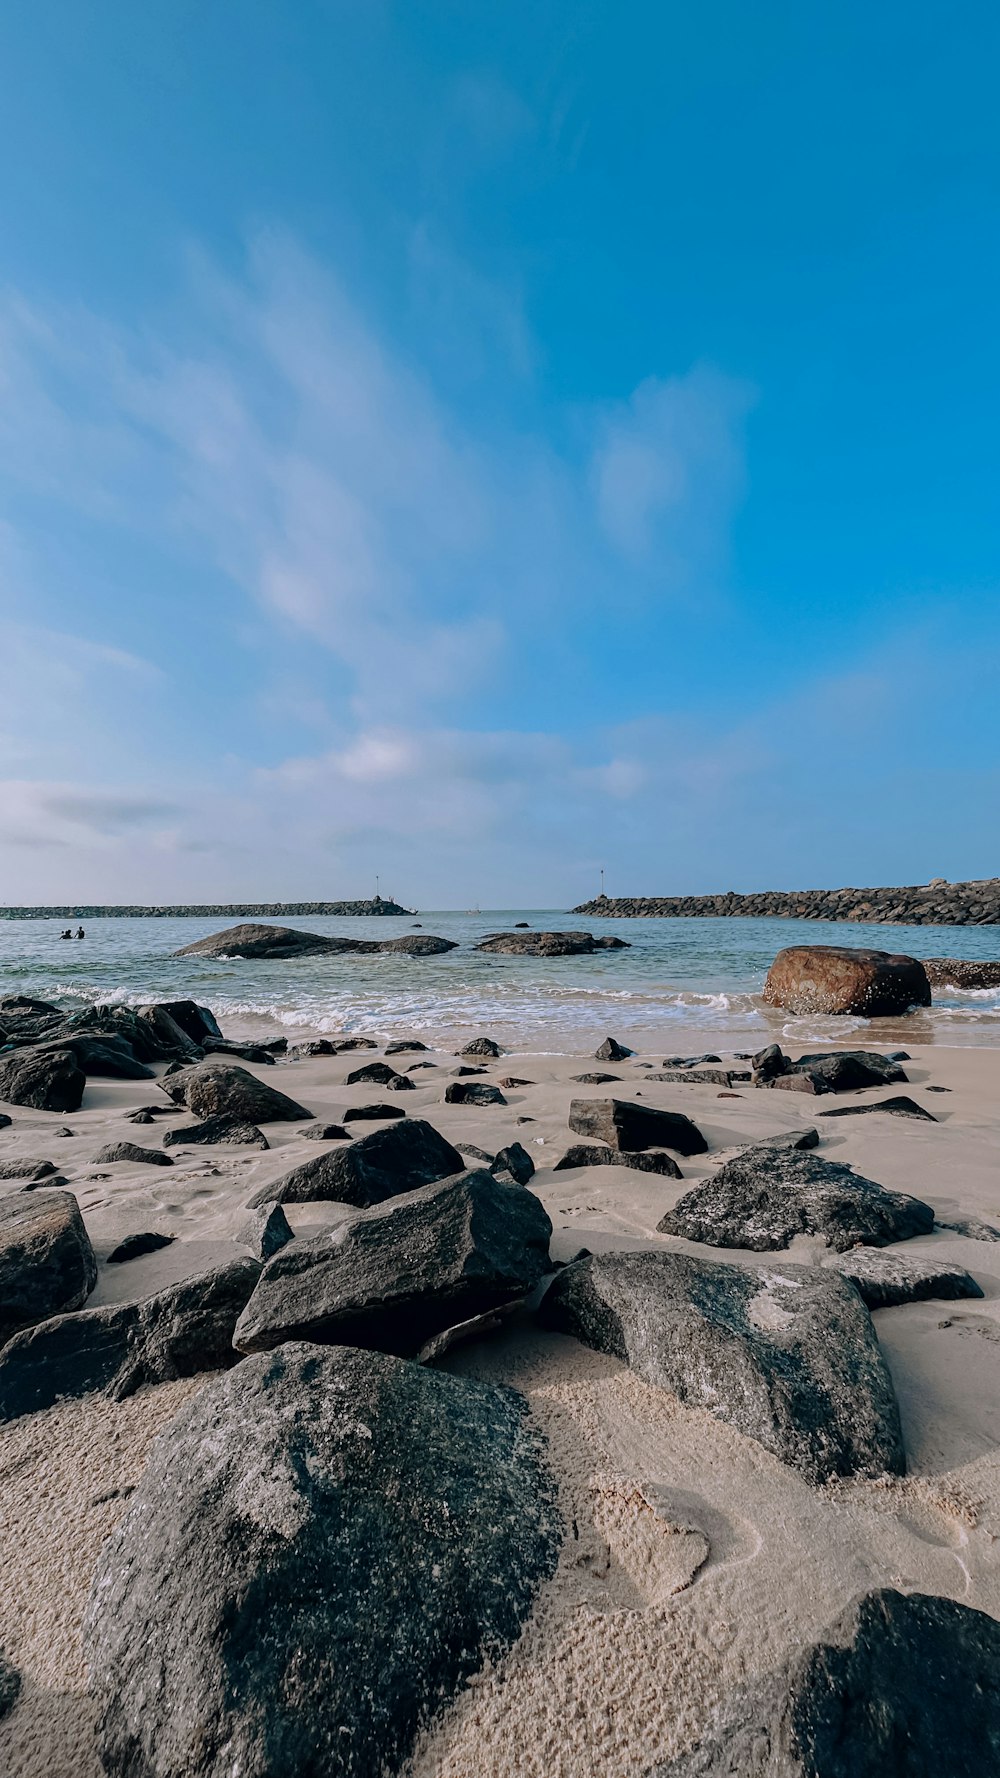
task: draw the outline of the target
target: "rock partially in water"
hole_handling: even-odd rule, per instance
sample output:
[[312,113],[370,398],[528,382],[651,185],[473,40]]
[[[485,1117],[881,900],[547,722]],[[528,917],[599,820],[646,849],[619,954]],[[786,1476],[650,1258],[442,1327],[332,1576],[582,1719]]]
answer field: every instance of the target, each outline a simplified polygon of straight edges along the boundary
[[591,955],[599,951],[629,948],[629,942],[616,937],[598,937],[586,932],[536,932],[528,930],[515,930],[491,935],[474,946],[477,951],[495,954],[522,955],[541,957]]
[[789,947],[778,953],[767,976],[762,996],[766,1003],[798,1014],[859,1015],[870,1018],[892,1016],[931,1004],[931,989],[923,964],[913,957],[872,949],[822,945]]

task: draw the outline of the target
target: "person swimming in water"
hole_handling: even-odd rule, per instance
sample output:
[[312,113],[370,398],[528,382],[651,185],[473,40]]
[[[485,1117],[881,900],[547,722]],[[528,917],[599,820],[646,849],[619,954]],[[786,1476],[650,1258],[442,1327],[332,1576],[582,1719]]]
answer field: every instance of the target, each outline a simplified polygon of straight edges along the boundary
[[67,929],[60,933],[61,939],[71,939],[73,936],[72,929]]
[[76,932],[76,938],[81,939],[85,937],[85,931],[81,925]]

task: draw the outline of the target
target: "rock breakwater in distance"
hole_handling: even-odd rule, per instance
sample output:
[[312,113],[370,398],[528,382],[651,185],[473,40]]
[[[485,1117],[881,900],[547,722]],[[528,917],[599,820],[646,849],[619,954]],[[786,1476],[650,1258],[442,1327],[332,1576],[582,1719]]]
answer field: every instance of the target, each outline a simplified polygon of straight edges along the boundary
[[377,898],[370,900],[268,904],[256,903],[184,905],[112,905],[80,904],[56,906],[0,906],[0,918],[29,920],[51,918],[79,920],[112,917],[148,917],[152,918],[209,917],[354,916],[407,916],[415,912],[393,901]]
[[741,894],[734,891],[698,896],[611,898],[602,895],[571,909],[574,914],[616,918],[667,917],[767,917],[902,924],[981,925],[1000,924],[1000,878],[954,883],[943,878],[921,886],[789,891],[763,891]]

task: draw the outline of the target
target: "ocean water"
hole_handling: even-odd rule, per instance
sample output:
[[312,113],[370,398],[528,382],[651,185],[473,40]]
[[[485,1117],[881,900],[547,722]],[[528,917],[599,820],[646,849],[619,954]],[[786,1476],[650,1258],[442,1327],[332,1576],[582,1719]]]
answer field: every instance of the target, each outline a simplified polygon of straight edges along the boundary
[[[779,949],[793,943],[843,943],[932,956],[1000,957],[1000,928],[902,927],[773,919],[692,919],[602,920],[545,910],[504,910],[475,913],[427,912],[417,916],[424,931],[457,940],[460,948],[441,957],[337,956],[268,962],[174,957],[175,950],[223,927],[220,918],[152,919],[117,918],[89,921],[84,941],[61,940],[62,921],[0,921],[0,993],[29,993],[71,1007],[98,999],[132,1004],[189,996],[212,1007],[228,1036],[351,1034],[461,1038],[488,1031],[510,1047],[537,1052],[572,1053],[590,1050],[607,1033],[668,1054],[715,1049],[755,1049],[773,1040],[808,1042],[857,1035],[857,1041],[991,1046],[1000,1043],[1000,990],[939,994],[933,1008],[889,1021],[821,1017],[793,1018],[764,1006],[759,997],[769,964]],[[520,920],[539,930],[590,930],[627,939],[629,950],[546,960],[475,953],[476,940]],[[413,918],[290,918],[279,923],[341,936],[388,939],[411,931]]]

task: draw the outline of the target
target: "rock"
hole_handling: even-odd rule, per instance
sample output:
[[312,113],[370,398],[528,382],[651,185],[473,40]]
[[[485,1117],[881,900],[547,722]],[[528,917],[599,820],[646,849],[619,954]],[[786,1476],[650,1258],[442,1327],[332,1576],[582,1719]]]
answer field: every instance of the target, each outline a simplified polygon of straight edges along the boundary
[[[70,1035],[60,1034],[57,1040],[48,1040],[37,1048],[53,1050],[57,1055],[70,1051],[84,1075],[133,1080],[153,1078],[152,1070],[138,1059],[125,1039],[114,1033],[94,1032],[75,1032]],[[58,1109],[76,1109],[67,1105]]]
[[586,1143],[571,1145],[552,1169],[557,1171],[595,1165],[613,1165],[630,1167],[634,1170],[653,1172],[669,1177],[682,1178],[682,1172],[668,1152],[653,1150],[638,1152],[616,1151],[603,1144],[597,1145]]
[[708,1143],[696,1125],[683,1114],[614,1099],[574,1100],[570,1103],[569,1128],[576,1133],[602,1142],[616,1150],[633,1152],[651,1148],[671,1148],[686,1156],[707,1152]]
[[869,1314],[853,1286],[827,1269],[796,1266],[751,1268],[708,1261],[681,1253],[653,1251],[594,1255],[559,1271],[538,1310],[543,1324],[622,1360],[649,1383],[671,1390],[687,1405],[705,1409],[818,1483],[836,1476],[903,1474],[905,1461],[896,1399]]
[[715,1713],[709,1733],[696,1749],[649,1772],[646,1778],[890,1778],[894,1773],[906,1778],[970,1778],[1000,1769],[1000,1625],[992,1616],[953,1600],[881,1588],[854,1601],[835,1621],[820,1644],[797,1650],[780,1668],[734,1696]]
[[940,1121],[910,1097],[903,1095],[898,1095],[884,1101],[854,1106],[832,1108],[817,1114],[823,1118],[853,1116],[876,1112],[884,1112],[893,1115],[914,1118],[924,1121]]
[[526,1186],[535,1173],[534,1161],[523,1145],[516,1141],[499,1150],[493,1159],[488,1164],[492,1172],[507,1171],[521,1186]]
[[959,1218],[937,1223],[939,1228],[957,1233],[967,1238],[992,1243],[1000,1242],[1000,1230],[976,1217]]
[[87,1079],[71,1050],[31,1047],[0,1056],[0,1099],[7,1103],[42,1110],[64,1113],[77,1111],[81,1105]]
[[561,1533],[552,1484],[525,1403],[514,1391],[478,1384],[371,1352],[292,1345],[251,1359],[198,1392],[157,1440],[128,1512],[99,1559],[84,1633],[103,1770],[111,1778],[336,1778],[376,1778],[401,1771],[419,1732],[482,1666],[495,1662],[515,1641],[541,1583],[554,1572]]
[[224,1039],[208,1038],[202,1047],[205,1054],[229,1055],[258,1065],[271,1066],[275,1065],[275,1057],[269,1047],[261,1044],[245,1043]]
[[457,1104],[490,1105],[507,1105],[507,1100],[499,1088],[486,1082],[476,1081],[455,1081],[448,1085],[445,1092],[445,1102]]
[[833,946],[792,946],[779,952],[768,974],[763,991],[765,1003],[797,1013],[852,1014],[870,1017],[893,1016],[931,1003],[931,989],[924,967],[916,958],[881,951]]
[[967,1271],[952,1262],[933,1257],[928,1251],[901,1253],[860,1245],[836,1256],[829,1264],[856,1286],[869,1309],[878,1309],[934,1298],[951,1300],[961,1298],[980,1298],[985,1294]]
[[61,1010],[53,1004],[42,1000],[20,995],[7,995],[0,998],[0,1015],[15,1013],[33,1013],[62,1016]]
[[683,917],[789,917],[798,919],[875,921],[896,924],[994,924],[1000,922],[1000,879],[959,883],[934,882],[917,886],[782,892],[766,891],[742,895],[733,891],[703,896],[620,898],[599,897],[570,911],[603,918],[642,917],[672,918]]
[[614,1039],[609,1037],[603,1041],[595,1052],[595,1059],[601,1061],[619,1062],[629,1058],[635,1053]]
[[730,1088],[734,1083],[749,1082],[751,1078],[750,1071],[734,1071],[708,1068],[700,1069],[691,1069],[671,1070],[650,1074],[649,1079],[653,1082],[667,1083],[704,1084]]
[[907,1081],[908,1077],[901,1066],[876,1052],[850,1051],[822,1052],[804,1055],[795,1062],[784,1056],[775,1045],[761,1054],[768,1058],[765,1069],[755,1066],[753,1084],[815,1094],[861,1090],[866,1088]]
[[55,1174],[57,1170],[54,1164],[48,1161],[30,1157],[17,1156],[0,1163],[0,1180],[21,1179],[42,1180]]
[[413,1052],[424,1052],[428,1051],[428,1045],[418,1040],[396,1040],[385,1045],[385,1056]]
[[405,1119],[374,1131],[345,1147],[320,1153],[262,1189],[250,1201],[248,1208],[271,1202],[335,1201],[365,1208],[463,1171],[462,1155],[425,1120]]
[[12,1710],[20,1695],[22,1683],[20,1673],[4,1655],[0,1653],[0,1722],[4,1719]]
[[402,1108],[385,1103],[374,1102],[363,1106],[349,1108],[343,1115],[343,1125],[358,1121],[380,1121],[405,1118],[406,1114]]
[[243,1246],[249,1249],[255,1258],[263,1262],[268,1261],[294,1238],[294,1233],[280,1205],[274,1204],[250,1211],[238,1226],[235,1238]]
[[498,1083],[503,1090],[514,1090],[535,1085],[534,1081],[514,1076],[501,1077]]
[[1000,986],[1000,961],[935,957],[922,960],[931,987],[951,987],[962,991],[991,989]]
[[348,1140],[348,1132],[341,1124],[316,1121],[297,1132],[298,1135],[313,1140]]
[[589,932],[536,932],[524,929],[490,935],[474,947],[475,951],[495,954],[522,955],[541,957],[589,955],[601,950],[629,948],[629,942],[616,937],[595,937]]
[[284,927],[249,922],[240,924],[195,942],[173,954],[180,957],[191,955],[243,960],[261,959],[278,960],[322,954],[341,954],[370,955],[385,952],[402,952],[414,956],[439,955],[456,948],[455,942],[428,934],[409,935],[389,940],[363,940],[314,934]]
[[471,1143],[458,1143],[454,1145],[460,1154],[480,1161],[492,1170],[494,1156],[488,1152]]
[[671,1057],[666,1059],[663,1064],[664,1069],[688,1069],[708,1064],[721,1064],[721,1057],[717,1054],[709,1052],[693,1057]]
[[[87,1034],[98,1041],[112,1039],[125,1046],[125,1053],[142,1063],[173,1060],[184,1061],[200,1059],[202,1050],[159,1005],[137,1009],[116,1004],[100,1003],[66,1018],[61,1026],[49,1034],[48,1041],[57,1042]],[[81,1066],[87,1067],[81,1056]],[[86,1072],[100,1072],[97,1068]]]
[[748,1145],[749,1149],[762,1148],[796,1151],[816,1149],[819,1145],[819,1132],[814,1126],[807,1126],[800,1129],[776,1133]]
[[752,1056],[751,1059],[755,1084],[762,1084],[786,1072],[791,1065],[778,1044],[771,1044]]
[[538,1282],[547,1266],[551,1224],[538,1198],[518,1184],[505,1184],[485,1169],[469,1171],[354,1214],[334,1229],[291,1248],[268,1264],[233,1336],[238,1351],[259,1351],[298,1339],[381,1350],[412,1358],[436,1334],[524,1295]]
[[469,1041],[459,1053],[463,1056],[472,1056],[499,1057],[504,1053],[500,1045],[493,1040],[483,1037]]
[[121,1141],[106,1145],[96,1152],[92,1158],[92,1165],[98,1165],[119,1163],[144,1164],[158,1166],[173,1166],[173,1159],[161,1150],[152,1150],[127,1141]]
[[888,1190],[844,1165],[771,1141],[746,1150],[683,1195],[657,1226],[659,1231],[714,1246],[744,1248],[759,1252],[784,1249],[797,1234],[821,1235],[840,1253],[859,1243],[880,1246],[932,1231],[935,1216],[930,1206],[906,1194]]
[[385,1085],[396,1082],[402,1078],[395,1069],[383,1061],[374,1061],[354,1070],[346,1076],[346,1085],[364,1083],[381,1084]]
[[13,1120],[7,1113],[0,1113],[0,1129],[4,1129],[12,1126]]
[[574,1082],[581,1084],[601,1085],[620,1082],[621,1077],[604,1072],[592,1071],[571,1077]]
[[102,1390],[114,1399],[124,1399],[141,1387],[226,1367],[238,1359],[231,1343],[235,1326],[260,1274],[260,1264],[247,1255],[175,1284],[139,1302],[108,1305],[71,1314],[60,1314],[15,1336],[0,1353],[0,1420],[10,1420],[51,1406],[57,1399]]
[[0,1198],[0,1344],[35,1322],[81,1306],[97,1281],[97,1262],[75,1197],[68,1191],[44,1189],[29,1194],[13,1192]]
[[163,1077],[161,1087],[175,1103],[186,1103],[199,1119],[222,1118],[234,1123],[256,1124],[268,1122],[308,1119],[312,1114],[295,1101],[236,1065],[204,1062]]
[[209,1038],[221,1038],[222,1033],[212,1011],[190,999],[182,999],[141,1008],[145,1015],[162,1013],[171,1019],[195,1045],[199,1045]]
[[373,1039],[361,1036],[355,1036],[337,1041],[334,1046],[334,1053],[338,1054],[363,1050],[377,1049],[378,1045]]
[[407,935],[378,943],[377,949],[385,953],[401,953],[415,957],[434,956],[440,955],[457,948],[457,941],[448,940],[441,937],[422,933],[419,937]]
[[433,1062],[425,1060],[410,1064],[407,1069],[407,1074],[422,1070],[437,1068],[439,1065]]
[[450,1071],[453,1077],[460,1078],[478,1076],[483,1076],[487,1074],[488,1070],[485,1066],[464,1064]]
[[171,1128],[164,1136],[164,1146],[212,1145],[249,1146],[262,1150],[268,1150],[270,1146],[267,1139],[255,1124],[236,1120],[227,1116],[214,1116],[192,1125]]
[[155,1231],[143,1231],[127,1236],[108,1254],[106,1263],[111,1264],[125,1263],[133,1259],[161,1249],[173,1243],[175,1236]]
[[126,1121],[139,1125],[151,1125],[154,1121],[154,1117],[150,1112],[143,1109],[139,1109],[126,1115]]
[[312,1057],[326,1057],[336,1055],[339,1051],[341,1046],[329,1039],[319,1039],[315,1040],[304,1040],[293,1045],[291,1052],[293,1059],[302,1059]]

